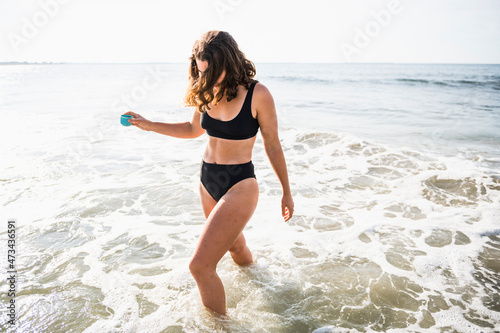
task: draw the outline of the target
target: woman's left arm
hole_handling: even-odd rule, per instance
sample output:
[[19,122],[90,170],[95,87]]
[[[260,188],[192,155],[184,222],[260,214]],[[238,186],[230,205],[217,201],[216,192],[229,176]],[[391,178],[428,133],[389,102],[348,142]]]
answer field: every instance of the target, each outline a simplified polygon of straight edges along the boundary
[[290,188],[286,163],[282,148],[278,134],[278,121],[273,97],[267,88],[261,84],[256,84],[252,101],[253,101],[257,114],[266,153],[275,172],[282,186],[283,191],[283,195],[281,203],[282,215],[286,222],[292,217],[294,210],[294,204]]

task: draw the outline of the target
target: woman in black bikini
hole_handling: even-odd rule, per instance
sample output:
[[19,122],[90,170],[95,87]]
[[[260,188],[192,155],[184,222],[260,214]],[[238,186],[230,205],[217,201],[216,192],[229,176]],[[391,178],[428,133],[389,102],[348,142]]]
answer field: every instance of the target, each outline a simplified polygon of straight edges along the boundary
[[266,87],[254,80],[255,70],[253,63],[247,60],[230,34],[222,31],[211,31],[206,33],[194,44],[190,67],[190,84],[186,97],[186,105],[196,107],[191,122],[177,123],[168,123],[152,122],[133,112],[126,112],[134,117],[129,122],[141,129],[180,138],[196,138],[206,132],[209,137],[201,168],[200,196],[203,209],[207,221],[198,243],[189,268],[197,284],[204,306],[220,314],[226,314],[225,292],[221,281],[216,272],[216,265],[228,250],[234,261],[240,265],[248,265],[254,262],[242,232],[256,208],[259,192],[252,162],[252,152],[258,130],[260,128],[266,152],[273,168],[281,183],[283,191],[281,206],[283,216],[286,222],[292,217],[294,206],[289,184],[286,163],[278,135],[277,116],[272,96]]

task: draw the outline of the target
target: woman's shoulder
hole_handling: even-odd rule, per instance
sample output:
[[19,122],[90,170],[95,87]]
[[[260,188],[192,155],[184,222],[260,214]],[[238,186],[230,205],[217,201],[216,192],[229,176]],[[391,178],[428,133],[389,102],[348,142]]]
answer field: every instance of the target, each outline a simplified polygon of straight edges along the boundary
[[260,119],[261,125],[262,127],[264,119],[269,115],[270,116],[275,113],[275,107],[274,100],[271,93],[267,87],[261,83],[257,83],[254,88],[252,100],[252,108],[255,108],[257,118]]
[[271,93],[267,87],[263,84],[257,81],[256,81],[253,93],[253,100],[258,104],[260,104],[265,105],[269,103],[273,103],[274,105],[274,101]]

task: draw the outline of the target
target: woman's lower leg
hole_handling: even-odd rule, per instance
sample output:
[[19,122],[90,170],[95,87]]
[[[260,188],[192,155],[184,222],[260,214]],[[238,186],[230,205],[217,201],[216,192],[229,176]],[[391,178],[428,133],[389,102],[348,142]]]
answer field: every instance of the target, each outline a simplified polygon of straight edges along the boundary
[[215,270],[216,269],[198,269],[191,264],[190,269],[192,274],[197,284],[201,299],[204,306],[209,309],[222,315],[226,314],[226,306],[225,293],[223,285],[221,280]]

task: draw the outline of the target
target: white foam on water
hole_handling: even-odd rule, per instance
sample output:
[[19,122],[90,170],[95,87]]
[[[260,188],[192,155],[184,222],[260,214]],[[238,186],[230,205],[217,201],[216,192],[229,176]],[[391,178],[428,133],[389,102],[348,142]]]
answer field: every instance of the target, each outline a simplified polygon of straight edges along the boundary
[[[40,178],[36,180],[38,189],[25,198],[37,203],[37,216],[57,216],[38,219],[28,215],[22,219],[36,221],[31,225],[23,226],[27,233],[40,232],[40,245],[56,256],[44,269],[51,271],[79,255],[83,258],[84,273],[69,269],[60,272],[56,283],[65,284],[77,281],[100,290],[103,296],[100,302],[111,314],[92,323],[86,331],[160,331],[167,327],[191,327],[196,330],[237,328],[240,332],[253,327],[279,328],[295,320],[299,323],[313,322],[316,314],[300,319],[308,309],[304,299],[331,293],[336,282],[308,275],[309,267],[318,265],[328,270],[351,258],[372,263],[386,274],[408,279],[424,290],[412,296],[425,302],[427,296],[441,293],[451,307],[432,314],[439,327],[451,326],[460,331],[476,327],[463,317],[464,311],[449,303],[450,299],[460,300],[462,296],[453,289],[468,285],[477,291],[476,300],[466,305],[485,318],[498,319],[497,315],[484,307],[479,299],[486,294],[479,290],[473,276],[474,264],[485,243],[484,235],[497,233],[499,191],[474,189],[492,184],[487,174],[475,161],[426,155],[373,144],[349,135],[330,133],[304,133],[284,128],[282,134],[296,206],[294,219],[287,224],[280,217],[279,186],[262,150],[256,149],[255,162],[261,191],[259,205],[244,233],[258,263],[250,268],[240,269],[226,256],[220,264],[219,271],[227,290],[229,321],[220,323],[204,315],[195,285],[186,268],[204,222],[196,193],[198,161],[178,145],[173,155],[180,163],[165,157],[160,167],[145,159],[130,160],[131,167],[112,166],[114,173],[104,176],[60,176],[72,181],[72,186],[59,187],[51,180]],[[362,309],[371,304],[369,284],[359,302],[348,309]],[[69,222],[67,231],[58,238],[52,238],[54,223]],[[468,237],[466,244],[456,244],[458,231]],[[388,256],[397,253],[401,262],[388,260]],[[359,279],[363,279],[363,269],[355,265]],[[382,276],[378,273],[367,277],[374,282]],[[179,203],[179,207],[169,207],[169,200]],[[25,276],[26,280],[37,280],[31,273]],[[460,181],[468,193],[461,193]],[[59,238],[63,243],[49,243]],[[408,322],[408,328],[419,326]],[[414,318],[422,320],[417,311]],[[24,200],[17,200],[20,208]]]

